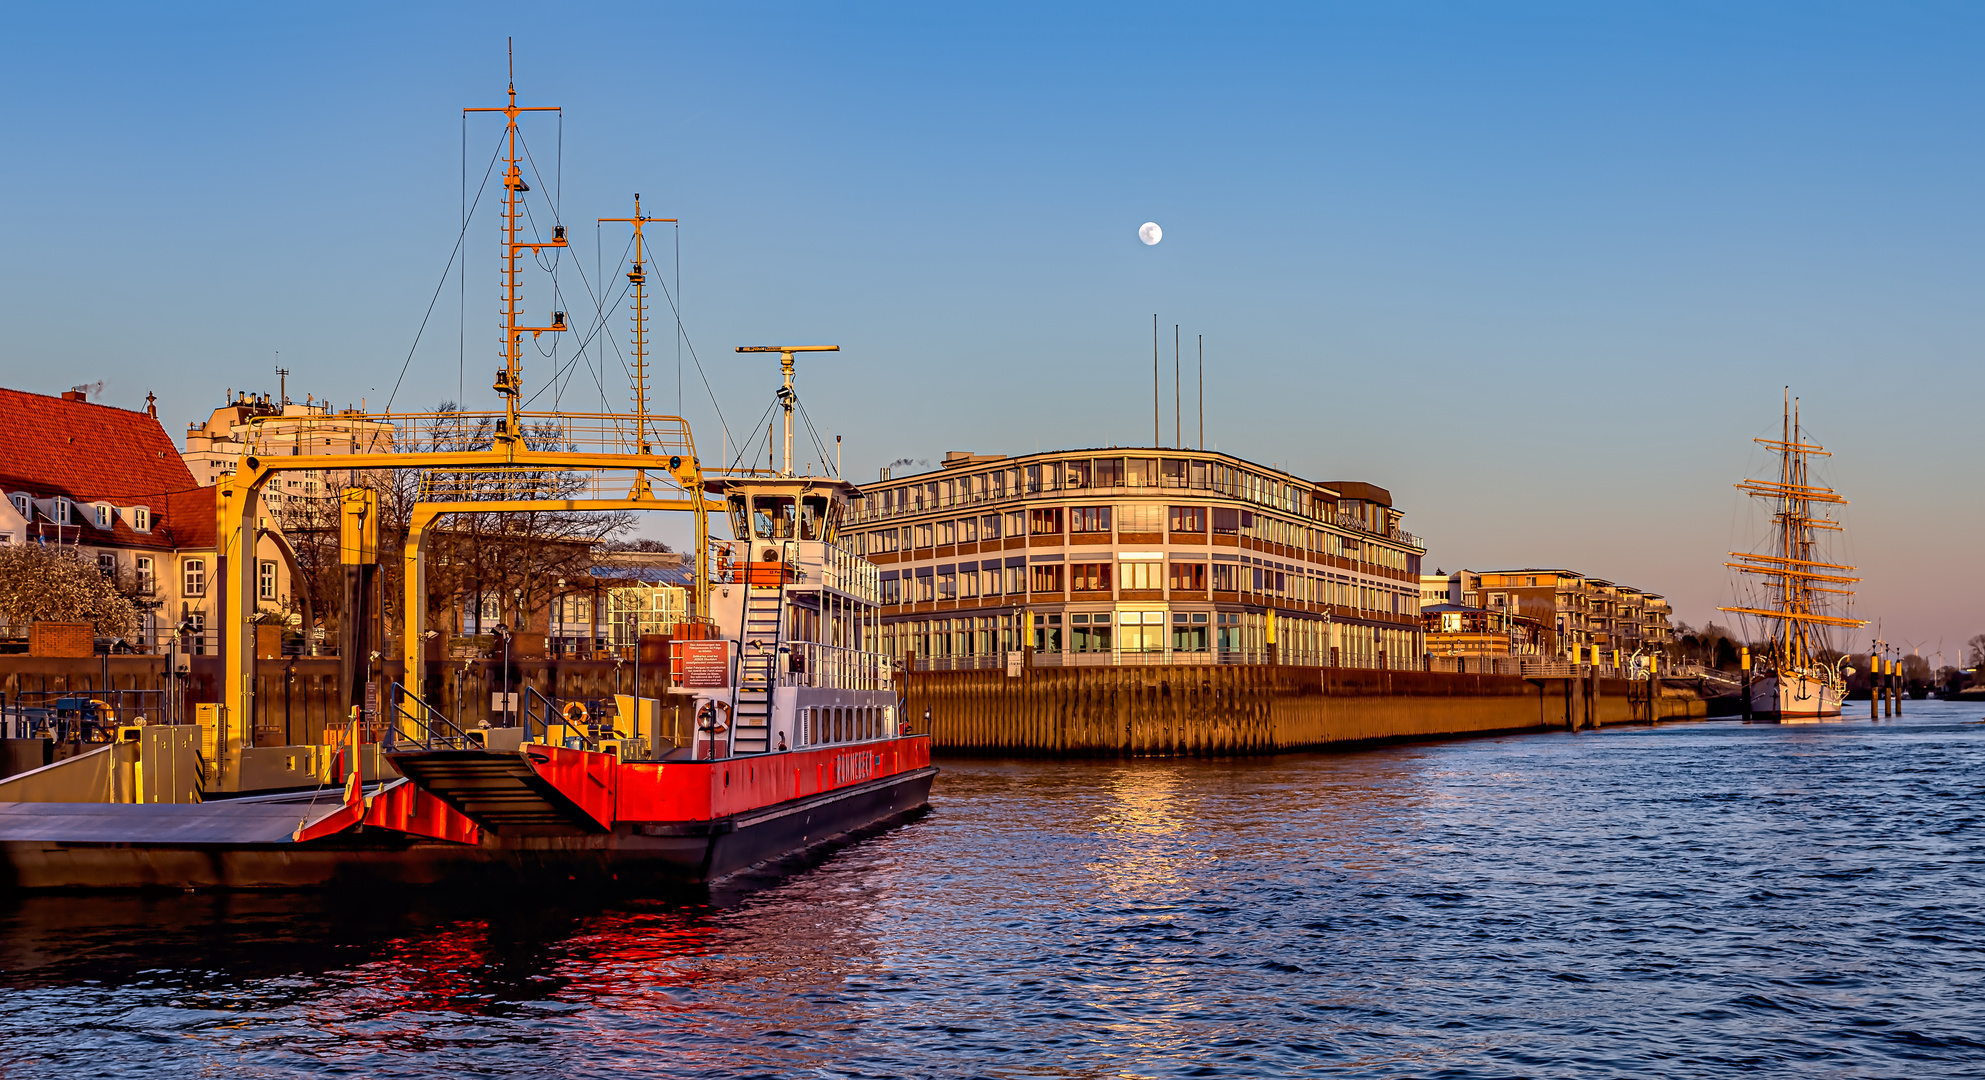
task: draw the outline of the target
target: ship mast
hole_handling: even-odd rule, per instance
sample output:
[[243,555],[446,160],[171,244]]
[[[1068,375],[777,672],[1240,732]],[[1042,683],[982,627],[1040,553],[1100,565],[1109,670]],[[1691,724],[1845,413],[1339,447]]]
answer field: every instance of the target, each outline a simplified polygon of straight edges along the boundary
[[[634,310],[631,319],[633,326],[633,361],[631,377],[635,403],[635,440],[636,452],[643,455],[653,453],[646,429],[648,376],[646,355],[647,337],[647,321],[645,297],[646,256],[643,226],[650,222],[675,223],[677,219],[646,217],[641,213],[640,196],[637,192],[634,197],[634,210],[632,218],[601,218],[600,222],[631,223],[634,231],[634,250],[628,277],[633,290]],[[630,497],[639,499],[653,496],[644,470],[638,473]]]
[[515,449],[520,432],[522,335],[528,332],[534,338],[545,332],[562,332],[566,329],[564,311],[554,311],[551,326],[520,326],[521,308],[520,257],[523,252],[567,247],[564,225],[554,224],[552,241],[520,241],[518,237],[522,194],[530,190],[520,168],[518,115],[525,112],[559,112],[560,106],[518,106],[514,82],[514,50],[511,52],[507,104],[502,107],[465,107],[464,113],[500,112],[506,117],[504,162],[503,247],[502,291],[504,324],[502,352],[504,367],[496,376],[494,388],[506,401],[506,420],[494,437],[498,446]]
[[777,395],[783,414],[783,468],[780,475],[789,478],[794,476],[793,441],[793,415],[797,399],[794,383],[795,371],[793,355],[799,352],[838,352],[839,346],[736,346],[737,353],[757,353],[776,352],[781,354],[782,385]]
[[1745,480],[1734,486],[1751,496],[1774,503],[1773,523],[1777,541],[1775,554],[1732,552],[1729,568],[1768,579],[1778,595],[1776,609],[1722,607],[1718,610],[1773,620],[1780,624],[1778,662],[1784,671],[1808,670],[1817,663],[1818,629],[1827,626],[1861,627],[1865,621],[1821,614],[1817,609],[1824,594],[1851,596],[1852,589],[1829,587],[1855,583],[1861,579],[1827,571],[1853,571],[1854,566],[1816,561],[1815,530],[1841,530],[1839,523],[1814,515],[1813,504],[1847,504],[1833,489],[1811,483],[1809,457],[1830,455],[1821,445],[1805,443],[1796,400],[1787,395],[1779,440],[1755,439],[1780,457],[1778,481]]

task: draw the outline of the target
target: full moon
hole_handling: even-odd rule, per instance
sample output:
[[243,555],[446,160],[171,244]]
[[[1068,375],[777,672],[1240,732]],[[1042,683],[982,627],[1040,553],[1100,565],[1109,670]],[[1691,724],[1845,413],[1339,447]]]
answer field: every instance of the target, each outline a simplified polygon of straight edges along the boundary
[[1138,228],[1138,235],[1143,244],[1148,246],[1157,244],[1161,241],[1163,234],[1161,227],[1154,222],[1146,222]]

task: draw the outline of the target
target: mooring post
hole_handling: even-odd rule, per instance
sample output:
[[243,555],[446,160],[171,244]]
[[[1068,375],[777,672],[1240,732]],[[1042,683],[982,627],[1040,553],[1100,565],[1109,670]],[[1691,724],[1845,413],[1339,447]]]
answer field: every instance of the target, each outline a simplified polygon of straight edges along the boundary
[[1896,682],[1896,667],[1889,662],[1887,657],[1882,657],[1882,717],[1890,717],[1896,708],[1892,699]]
[[1740,648],[1741,694],[1741,713],[1744,723],[1753,721],[1751,686],[1752,665],[1748,647]]

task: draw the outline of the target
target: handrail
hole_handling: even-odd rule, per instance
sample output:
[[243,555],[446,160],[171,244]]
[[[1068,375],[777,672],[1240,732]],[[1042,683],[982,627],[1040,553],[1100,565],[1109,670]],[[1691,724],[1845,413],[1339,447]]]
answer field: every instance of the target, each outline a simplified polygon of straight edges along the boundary
[[787,642],[787,662],[777,674],[776,685],[844,689],[883,690],[889,687],[893,658],[885,653],[807,641]]
[[[446,715],[400,683],[394,681],[391,685],[392,709],[397,720],[388,729],[382,741],[405,742],[425,750],[477,748],[478,744],[467,732],[452,722]],[[404,735],[400,720],[412,721],[419,732],[419,736]],[[419,706],[420,712],[410,712],[405,704],[410,701]]]
[[555,699],[544,694],[527,684],[523,687],[524,699],[521,714],[525,741],[533,741],[533,726],[532,705],[534,701],[540,705],[537,731],[542,734],[542,741],[549,745],[563,745],[565,735],[554,739],[551,731],[555,723],[562,731],[573,733],[581,742],[583,749],[598,750],[597,742],[586,728],[575,726],[567,722]]

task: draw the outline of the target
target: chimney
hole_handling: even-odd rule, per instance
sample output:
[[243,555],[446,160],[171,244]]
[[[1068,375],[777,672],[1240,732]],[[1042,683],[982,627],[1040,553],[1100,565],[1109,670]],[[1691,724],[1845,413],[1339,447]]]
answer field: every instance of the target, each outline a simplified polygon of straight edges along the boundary
[[70,390],[62,393],[61,398],[66,401],[73,401],[87,403],[87,398],[85,392],[80,390]]

